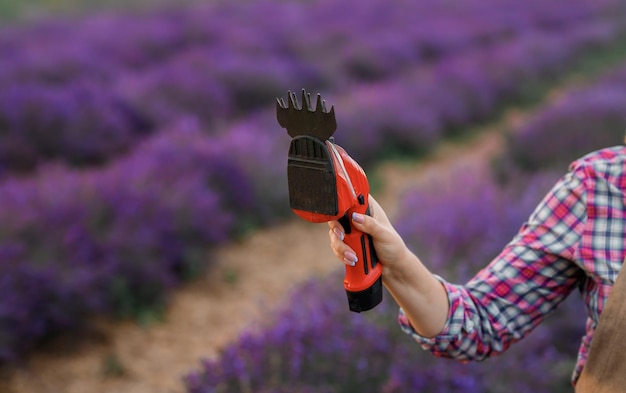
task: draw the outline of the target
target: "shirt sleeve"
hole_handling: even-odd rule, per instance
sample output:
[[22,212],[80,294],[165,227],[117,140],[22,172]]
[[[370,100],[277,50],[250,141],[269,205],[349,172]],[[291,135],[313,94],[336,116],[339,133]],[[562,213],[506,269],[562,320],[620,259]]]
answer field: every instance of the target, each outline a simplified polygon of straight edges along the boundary
[[437,356],[448,357],[464,361],[474,360],[479,361],[506,350],[510,345],[524,337],[566,298],[576,286],[582,270],[573,261],[586,219],[585,186],[580,174],[570,172],[561,178],[539,204],[517,234],[498,256],[482,269],[465,285],[454,285],[437,276],[447,290],[449,303],[449,314],[443,330],[437,336],[430,338],[423,337],[414,330],[401,308],[397,320],[403,331],[410,335],[425,349]]

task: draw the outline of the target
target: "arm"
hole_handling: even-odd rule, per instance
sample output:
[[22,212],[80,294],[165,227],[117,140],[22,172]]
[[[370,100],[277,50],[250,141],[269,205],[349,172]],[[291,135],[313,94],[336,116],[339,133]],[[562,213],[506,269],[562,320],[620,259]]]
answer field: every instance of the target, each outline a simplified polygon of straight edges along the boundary
[[[401,307],[400,321],[404,329],[426,348],[438,355],[466,359],[480,359],[504,350],[513,342],[523,337],[531,330],[571,292],[580,277],[581,269],[572,262],[586,219],[583,181],[569,173],[546,196],[512,242],[487,266],[483,269],[465,286],[453,285],[429,272],[419,259],[407,249],[378,204],[375,205],[373,216],[364,218],[361,228],[372,235],[379,258],[383,264],[383,279],[386,287]],[[339,228],[331,222],[331,245],[337,256],[342,257],[351,250],[342,247]]]

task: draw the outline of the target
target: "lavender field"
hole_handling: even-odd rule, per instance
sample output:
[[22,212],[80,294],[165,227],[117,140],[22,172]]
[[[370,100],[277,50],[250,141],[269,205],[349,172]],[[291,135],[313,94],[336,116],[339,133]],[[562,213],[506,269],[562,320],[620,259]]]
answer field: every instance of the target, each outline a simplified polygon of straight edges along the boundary
[[[337,288],[342,272],[323,281],[312,281],[294,293],[289,304],[279,313],[273,325],[260,333],[248,332],[222,351],[217,359],[209,359],[185,377],[189,393],[221,391],[304,392],[400,392],[413,391],[456,392],[507,392],[514,388],[516,392],[570,392],[569,380],[585,325],[584,304],[576,294],[572,295],[519,345],[514,345],[505,353],[479,363],[467,364],[442,359],[435,361],[394,326],[398,309],[385,294],[386,301],[367,316],[348,313],[342,294]],[[463,283],[494,257],[513,236],[543,196],[564,172],[570,162],[586,152],[622,143],[626,126],[626,112],[612,109],[620,104],[619,98],[626,92],[626,62],[586,85],[566,90],[560,98],[537,109],[527,122],[510,131],[503,151],[489,171],[469,175],[459,168],[452,178],[435,179],[424,187],[407,192],[399,210],[413,213],[399,216],[395,226],[407,242],[434,271],[455,282]],[[542,150],[523,149],[522,143],[563,147],[562,154],[554,154],[550,160],[541,156]],[[531,172],[528,165],[530,161],[538,163]],[[525,152],[524,160],[513,152]]]
[[[405,202],[408,208],[432,213],[403,219],[398,226],[442,270],[463,281],[512,235],[562,166],[576,156],[559,156],[537,148],[568,141],[571,154],[596,146],[621,143],[625,121],[619,109],[626,96],[623,38],[626,34],[626,8],[619,0],[528,2],[474,0],[456,4],[433,1],[364,2],[287,2],[263,0],[239,4],[219,1],[131,13],[101,12],[79,17],[57,17],[0,28],[0,236],[0,363],[12,365],[57,333],[81,329],[87,317],[95,315],[142,318],[162,311],[176,286],[211,268],[211,248],[290,217],[284,170],[288,141],[274,119],[274,98],[302,88],[320,93],[336,108],[339,126],[336,138],[367,170],[389,157],[406,154],[418,159],[444,139],[470,137],[474,126],[497,118],[508,106],[531,104],[565,75],[574,71],[588,75],[615,66],[588,86],[567,93],[556,105],[540,109],[530,122],[514,131],[495,171],[467,178],[456,210],[445,209],[443,203],[461,194],[443,180],[436,198],[419,189]],[[376,391],[393,392],[440,387],[444,391],[504,391],[508,386],[485,388],[495,375],[524,391],[552,391],[567,387],[568,361],[575,350],[577,331],[565,321],[580,319],[576,306],[563,305],[564,317],[533,333],[534,341],[500,359],[479,365],[437,364],[409,344],[394,324],[394,305],[386,304],[370,316],[347,315],[341,296],[327,295],[326,283],[314,282],[294,296],[299,306],[287,308],[268,332],[242,337],[218,358],[186,376],[189,391],[322,392]],[[478,211],[486,199],[500,210]],[[598,64],[593,68],[576,68],[592,57]],[[480,244],[467,261],[468,244]],[[319,303],[307,298],[320,290]],[[527,374],[517,373],[521,361]]]

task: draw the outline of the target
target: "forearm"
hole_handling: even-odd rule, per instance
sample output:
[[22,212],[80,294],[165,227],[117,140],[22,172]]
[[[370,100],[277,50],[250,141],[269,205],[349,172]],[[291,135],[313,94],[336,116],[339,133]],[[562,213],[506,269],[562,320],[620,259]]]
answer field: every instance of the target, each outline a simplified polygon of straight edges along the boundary
[[[424,317],[420,313],[429,308],[423,305],[438,299],[436,289],[430,289],[434,297],[426,298],[419,307],[410,298],[406,302],[402,296],[410,292],[401,282],[401,277],[396,275],[399,270],[390,271],[386,277],[390,279],[387,285],[402,308],[398,320],[402,329],[413,337],[425,349],[438,356],[479,361],[506,350],[511,344],[523,338],[575,288],[580,268],[565,259],[555,259],[554,254],[542,254],[537,251],[525,253],[526,247],[513,245],[504,249],[501,254],[464,285],[451,284],[441,277],[431,275],[442,289],[447,301],[445,305],[431,307],[432,312],[445,311],[448,315],[431,314],[428,326],[423,326]],[[535,271],[535,280],[520,280],[522,272]],[[437,327],[437,318],[445,324]],[[430,279],[421,284],[426,288]],[[414,298],[427,295],[408,295]],[[436,329],[428,332],[433,325]],[[530,258],[525,260],[520,254]],[[422,265],[417,270],[425,269]]]
[[403,309],[413,328],[421,335],[425,337],[434,337],[442,331],[446,323],[449,309],[448,295],[443,285],[422,263],[417,256],[407,249],[403,257],[390,266],[383,265],[383,283],[396,302]]

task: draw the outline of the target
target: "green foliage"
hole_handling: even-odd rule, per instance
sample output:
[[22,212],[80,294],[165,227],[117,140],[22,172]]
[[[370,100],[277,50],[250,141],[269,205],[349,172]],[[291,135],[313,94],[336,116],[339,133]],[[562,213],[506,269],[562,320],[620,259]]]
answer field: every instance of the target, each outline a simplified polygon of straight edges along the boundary
[[159,288],[155,285],[151,285],[147,283],[140,288],[130,285],[129,281],[123,277],[118,277],[112,283],[110,289],[114,311],[117,317],[122,318],[133,318],[140,326],[147,326],[162,321],[165,307],[165,299]]
[[132,11],[136,11],[148,8],[172,5],[186,5],[199,0],[132,0],[128,1],[120,0],[0,0],[0,20],[15,20],[20,21],[39,18],[48,15],[78,15],[100,10],[111,10],[120,9]]

